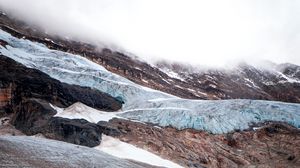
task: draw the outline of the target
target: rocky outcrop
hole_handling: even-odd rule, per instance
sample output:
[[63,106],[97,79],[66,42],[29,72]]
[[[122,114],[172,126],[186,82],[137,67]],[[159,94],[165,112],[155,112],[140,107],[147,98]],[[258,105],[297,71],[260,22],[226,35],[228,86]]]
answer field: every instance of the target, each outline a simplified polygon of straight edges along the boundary
[[48,102],[40,99],[36,99],[32,98],[31,99],[23,100],[17,107],[16,105],[16,110],[13,115],[11,122],[15,127],[23,132],[28,135],[34,135],[39,133],[44,132],[44,128],[48,123],[51,118],[56,114],[56,111],[50,106]]
[[74,103],[79,101],[88,105],[95,108],[107,111],[114,111],[120,109],[122,105],[121,102],[107,94],[94,89],[73,85],[62,83],[37,70],[28,68],[22,65],[11,59],[4,56],[0,56],[0,68],[1,72],[0,77],[0,87],[4,89],[1,91],[6,93],[0,96],[4,97],[2,102],[6,102],[6,111],[11,112],[13,107],[15,107],[20,104],[24,100],[31,98],[36,98],[41,99],[61,107],[66,107]]
[[52,117],[57,113],[49,104],[49,103],[43,100],[31,98],[24,101],[18,106],[16,107],[16,111],[13,116],[10,122],[15,126],[15,128],[21,131],[27,135],[32,135],[41,134],[48,138],[59,140],[75,144],[92,147],[99,145],[101,141],[102,128],[96,124],[90,123],[88,121],[81,119],[68,119],[57,117]]
[[24,135],[21,131],[17,130],[14,126],[9,123],[10,119],[9,117],[2,117],[4,118],[0,118],[0,136],[7,135],[13,136],[18,135]]
[[282,123],[266,123],[253,128],[257,131],[252,130],[244,131],[236,131],[231,133],[216,135],[201,131],[197,131],[190,129],[182,130],[180,131],[173,128],[162,128],[142,123],[119,119],[113,119],[106,123],[112,127],[117,128],[121,133],[121,135],[116,137],[125,142],[130,143],[150,151],[173,161],[186,167],[247,167],[251,166],[266,167],[300,167],[299,157],[300,159],[300,131],[297,129]]
[[99,121],[97,124],[101,129],[103,132],[103,134],[110,136],[120,136],[121,134],[120,130],[109,123],[105,121]]
[[12,87],[13,86],[9,85],[5,87],[4,86],[0,86],[0,117],[5,111],[9,111],[10,110],[6,108],[11,104],[12,96]]
[[10,123],[17,129],[28,135],[34,135],[40,133],[49,138],[60,140],[76,144],[93,147],[100,144],[102,131],[100,126],[88,122],[84,120],[75,120],[65,119],[57,117],[53,117],[56,113],[49,103],[62,107],[68,106],[78,101],[84,102],[95,108],[108,111],[113,111],[121,108],[121,102],[105,93],[85,87],[83,87],[62,83],[37,70],[28,68],[18,63],[11,59],[4,56],[0,56],[0,68],[1,72],[0,77],[0,90],[1,116],[10,115],[11,119]]
[[62,140],[71,143],[90,147],[94,147],[101,144],[101,139],[102,129],[97,125],[89,122],[83,119],[69,119],[57,117],[53,117],[53,119],[52,117],[47,125],[46,130],[43,134],[44,135],[49,138],[58,140]]

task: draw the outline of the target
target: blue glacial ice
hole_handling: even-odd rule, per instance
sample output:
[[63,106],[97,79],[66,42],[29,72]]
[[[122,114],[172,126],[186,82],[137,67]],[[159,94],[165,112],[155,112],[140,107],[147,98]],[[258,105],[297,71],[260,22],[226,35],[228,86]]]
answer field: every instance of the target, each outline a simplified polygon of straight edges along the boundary
[[205,130],[214,133],[224,133],[239,129],[241,130],[249,128],[249,124],[267,121],[281,121],[286,122],[296,127],[300,128],[300,104],[288,103],[269,101],[237,99],[233,100],[193,100],[183,99],[158,91],[141,86],[108,71],[103,67],[81,56],[55,50],[51,50],[42,44],[16,38],[5,32],[0,29],[0,38],[10,43],[7,47],[0,46],[0,52],[4,55],[9,57],[23,64],[28,67],[38,69],[54,78],[66,83],[79,85],[94,88],[107,93],[115,97],[121,98],[125,103],[119,115],[124,118],[157,124],[161,126],[172,126],[179,129],[192,128],[199,130]]
[[242,130],[247,129],[253,123],[258,123],[266,121],[279,121],[286,122],[296,127],[300,128],[300,105],[298,104],[269,101],[241,99],[227,100],[196,100],[172,99],[162,101],[150,101],[151,103],[146,106],[153,108],[139,109],[132,110],[119,115],[123,117],[135,120],[157,124],[161,126],[171,126],[180,129],[193,128],[199,130],[206,130],[213,133],[227,133],[237,129]]

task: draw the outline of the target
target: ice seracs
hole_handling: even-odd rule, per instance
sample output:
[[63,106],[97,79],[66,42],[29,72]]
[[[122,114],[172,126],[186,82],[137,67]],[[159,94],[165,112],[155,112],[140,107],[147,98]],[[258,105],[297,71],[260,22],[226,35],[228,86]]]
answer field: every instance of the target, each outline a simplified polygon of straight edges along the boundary
[[194,100],[196,101],[177,99],[171,99],[169,100],[162,100],[149,103],[148,108],[132,110],[126,113],[120,114],[122,117],[156,124],[160,126],[171,126],[180,129],[192,128],[198,130],[205,130],[214,133],[227,133],[236,130],[243,130],[249,128],[250,125],[254,123],[259,123],[267,121],[279,121],[286,122],[300,129],[300,104],[284,103],[280,102],[268,101],[239,99],[235,100],[219,100],[215,101],[203,100]]
[[162,97],[174,97],[174,96],[138,85],[122,77],[108,71],[103,67],[81,56],[55,50],[50,50],[44,44],[36,43],[26,40],[16,38],[5,32],[0,29],[0,38],[10,44],[5,47],[1,46],[0,51],[3,55],[7,56],[23,64],[28,67],[38,69],[54,78],[66,83],[94,88],[100,90],[120,99],[125,103],[123,107],[126,109],[127,107],[135,104],[141,101],[153,98]]
[[[266,101],[248,100],[227,100],[217,101],[197,100],[183,99],[158,91],[141,86],[108,71],[103,67],[81,56],[55,50],[48,49],[45,45],[14,37],[0,29],[0,38],[9,43],[6,47],[0,46],[0,52],[4,55],[9,57],[29,67],[38,69],[63,82],[94,88],[107,93],[119,99],[124,102],[122,110],[123,114],[116,114],[119,116],[130,119],[157,124],[161,126],[172,126],[179,129],[192,128],[200,130],[205,130],[214,133],[224,133],[232,131],[236,129],[245,129],[249,127],[249,124],[254,123],[268,121],[281,121],[286,122],[296,127],[300,128],[300,105],[296,104]],[[85,118],[93,123],[104,118],[108,119],[114,115],[106,118],[108,115],[90,110],[86,114],[83,110],[75,106],[67,110],[59,115],[63,116],[67,116],[75,118]]]

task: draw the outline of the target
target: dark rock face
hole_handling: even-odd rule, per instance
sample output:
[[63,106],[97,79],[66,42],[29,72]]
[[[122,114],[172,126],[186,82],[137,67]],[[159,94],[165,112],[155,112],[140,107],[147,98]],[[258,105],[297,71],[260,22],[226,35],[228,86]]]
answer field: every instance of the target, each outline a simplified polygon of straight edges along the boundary
[[16,107],[16,111],[13,116],[11,122],[15,127],[17,129],[21,131],[27,135],[43,134],[45,137],[58,140],[80,145],[92,147],[99,145],[101,141],[102,130],[101,127],[96,124],[90,123],[88,121],[81,119],[68,119],[57,117],[53,117],[57,112],[50,106],[48,102],[40,99],[36,99],[32,98],[22,102],[20,105]]
[[121,133],[121,135],[116,137],[123,141],[127,142],[150,151],[162,157],[173,161],[185,167],[211,167],[216,168],[239,167],[298,167],[300,166],[300,130],[283,123],[276,123],[274,122],[257,125],[261,128],[257,130],[237,131],[226,134],[214,135],[206,132],[189,129],[179,131],[173,128],[159,128],[151,125],[119,119],[111,119],[108,124],[112,127],[117,128]]
[[114,136],[120,136],[121,134],[120,130],[112,125],[108,122],[104,121],[99,121],[97,124],[101,129],[105,135],[116,137]]
[[56,111],[51,107],[50,107],[49,103],[45,101],[40,99],[36,99],[32,98],[33,99],[28,99],[20,103],[16,108],[16,110],[11,121],[11,122],[16,128],[16,129],[20,130],[26,134],[29,135],[33,135],[44,132],[47,125],[49,121],[56,113]]
[[101,141],[102,130],[101,129],[97,124],[90,123],[87,121],[83,119],[69,119],[57,117],[52,117],[54,118],[51,118],[47,126],[46,131],[44,134],[46,137],[54,139],[61,140],[71,143],[85,146],[92,147],[99,145]]
[[121,108],[121,102],[105,93],[85,87],[65,84],[60,82],[37,70],[31,69],[24,66],[5,56],[0,56],[0,88],[0,105],[1,113],[0,117],[9,114],[12,116],[11,122],[13,126],[27,135],[33,135],[41,133],[45,136],[49,138],[60,140],[76,144],[92,147],[99,145],[101,141],[102,128],[96,124],[89,123],[85,120],[75,120],[65,119],[57,117],[52,117],[57,113],[48,103],[63,107],[68,106],[78,101],[85,103],[92,107],[108,111],[117,110]]
[[1,114],[4,114],[6,112],[10,113],[11,111],[11,109],[9,109],[9,105],[11,104],[12,98],[12,85],[7,85],[9,86],[0,86],[0,117],[2,116]]
[[6,91],[6,96],[0,100],[6,103],[5,108],[12,108],[20,104],[24,100],[30,98],[36,98],[41,99],[61,107],[65,107],[79,101],[91,107],[103,110],[110,111],[114,111],[120,109],[122,105],[121,102],[107,94],[90,88],[73,85],[62,83],[41,72],[37,70],[28,68],[20,64],[9,58],[4,56],[0,56],[0,85],[3,91],[2,92]]

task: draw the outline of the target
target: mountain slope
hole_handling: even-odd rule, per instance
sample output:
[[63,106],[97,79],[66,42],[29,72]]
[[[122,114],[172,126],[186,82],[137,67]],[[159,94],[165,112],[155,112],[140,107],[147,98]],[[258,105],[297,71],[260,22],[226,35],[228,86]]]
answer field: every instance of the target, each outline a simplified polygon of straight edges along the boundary
[[[211,167],[278,166],[299,167],[299,152],[300,104],[285,102],[231,98],[250,98],[298,102],[299,89],[298,66],[289,64],[272,65],[267,69],[242,64],[230,70],[226,69],[199,71],[185,69],[184,65],[170,65],[166,63],[161,63],[153,66],[118,52],[114,52],[108,49],[98,50],[92,46],[47,35],[21,24],[17,25],[13,22],[8,24],[9,19],[1,16],[0,20],[2,24],[0,32],[0,65],[5,73],[1,73],[5,78],[0,82],[7,81],[0,89],[0,116],[4,106],[11,105],[9,109],[13,112],[1,119],[1,123],[6,123],[11,118],[10,123],[27,135],[41,133],[46,137],[92,147],[101,144],[96,148],[119,157],[140,161],[161,166],[175,167],[173,164],[138,148],[142,148],[186,167]],[[42,140],[26,140],[30,147],[40,148]],[[185,99],[180,97],[203,99],[232,99],[230,100],[197,100]],[[56,143],[49,147],[49,152],[60,146]],[[3,155],[10,154],[9,147],[4,148]],[[66,158],[68,163],[73,166],[73,158]],[[78,160],[84,166],[91,166],[84,161]],[[31,148],[21,148],[25,151],[33,152]],[[84,157],[90,154],[82,153],[77,157]],[[18,148],[12,141],[23,142],[14,139],[9,142]],[[15,83],[21,89],[14,90]],[[63,146],[60,150],[72,150]],[[38,164],[28,158],[32,165]],[[116,166],[109,162],[106,166]],[[43,148],[37,151],[44,154]],[[153,160],[145,159],[149,155]],[[36,159],[44,160],[34,155]],[[60,155],[67,155],[63,151]],[[60,164],[60,160],[53,160]]]
[[[261,69],[245,64],[238,67],[232,71],[228,71],[223,69],[211,70],[207,70],[200,72],[190,71],[185,65],[175,64],[171,64],[164,62],[160,62],[155,65],[151,65],[132,56],[128,56],[123,53],[111,50],[106,48],[101,50],[95,46],[85,43],[67,39],[52,35],[47,34],[35,27],[27,24],[16,19],[11,18],[6,15],[0,14],[0,22],[1,28],[19,38],[27,39],[41,43],[52,49],[64,51],[83,56],[101,65],[110,71],[126,78],[140,85],[165,92],[182,98],[201,99],[234,99],[238,98],[251,99],[274,100],[290,102],[300,102],[300,90],[299,75],[290,75],[291,69],[299,69],[299,66],[290,64],[280,65],[273,65],[272,70],[265,69]],[[277,67],[286,67],[284,68],[275,68]]]
[[201,100],[192,100],[179,98],[162,92],[143,87],[106,70],[101,66],[79,56],[55,50],[50,50],[45,46],[41,44],[22,39],[18,39],[3,31],[0,31],[0,38],[9,44],[0,47],[0,52],[17,61],[29,67],[38,69],[59,80],[66,83],[89,87],[96,89],[109,94],[114,97],[116,97],[124,103],[122,109],[125,113],[120,115],[124,117],[166,126],[170,125],[179,129],[192,128],[200,130],[204,130],[215,133],[224,133],[232,131],[236,129],[247,129],[252,122],[256,123],[267,121],[283,121],[298,127],[300,126],[300,105],[296,104],[251,100],[221,100],[217,101]]

